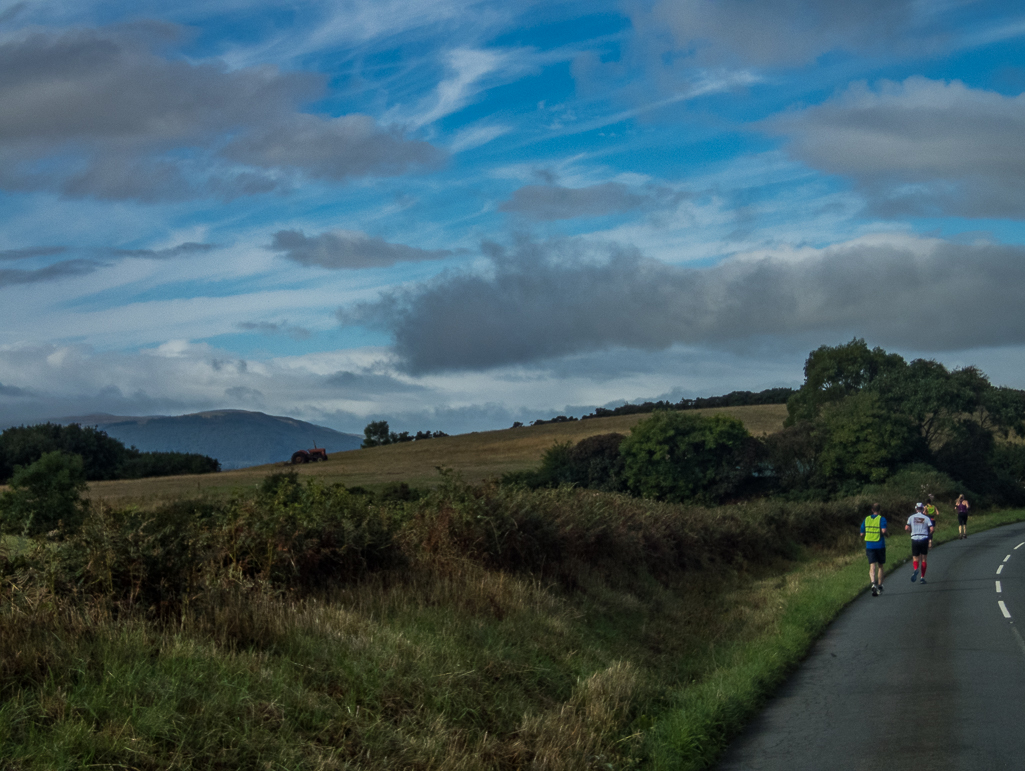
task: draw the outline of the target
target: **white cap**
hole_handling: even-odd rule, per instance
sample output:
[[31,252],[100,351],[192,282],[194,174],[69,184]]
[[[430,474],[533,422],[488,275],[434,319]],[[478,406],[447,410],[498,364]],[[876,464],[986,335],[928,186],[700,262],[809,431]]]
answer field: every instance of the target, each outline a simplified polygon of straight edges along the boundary
[[923,503],[919,502],[916,504],[916,508],[923,508]]

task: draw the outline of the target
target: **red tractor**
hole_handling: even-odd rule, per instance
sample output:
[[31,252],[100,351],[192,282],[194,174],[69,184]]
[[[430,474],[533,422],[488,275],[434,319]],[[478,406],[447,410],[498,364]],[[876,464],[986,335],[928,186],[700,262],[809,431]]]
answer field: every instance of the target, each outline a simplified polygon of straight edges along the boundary
[[291,464],[300,464],[310,462],[327,461],[328,457],[325,449],[321,448],[315,448],[307,450],[298,450],[291,455]]

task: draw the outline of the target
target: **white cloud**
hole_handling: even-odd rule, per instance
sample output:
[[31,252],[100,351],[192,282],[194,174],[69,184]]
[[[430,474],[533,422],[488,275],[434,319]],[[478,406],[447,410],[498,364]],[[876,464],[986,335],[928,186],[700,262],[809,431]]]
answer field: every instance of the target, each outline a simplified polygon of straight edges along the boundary
[[384,121],[416,128],[426,126],[461,110],[472,102],[496,80],[520,74],[524,68],[524,55],[531,52],[498,49],[456,48],[446,52],[443,57],[446,76],[437,84],[432,93],[425,97],[413,108],[398,106],[389,110]]
[[1011,98],[992,91],[973,89],[958,81],[938,81],[916,76],[902,82],[882,81],[873,88],[860,81],[822,104],[787,113],[765,122],[765,128],[789,138],[789,150],[795,157],[824,172],[851,177],[879,210],[891,213],[940,213],[976,217],[1025,217],[1025,202],[1020,193],[1020,181],[1025,173],[1025,155],[1021,151],[1025,125],[1025,93]]
[[512,126],[485,121],[474,124],[457,131],[449,145],[450,152],[457,153],[467,151],[484,145],[514,130]]
[[619,350],[611,356],[578,356],[534,367],[510,366],[491,372],[457,376],[442,374],[414,379],[391,368],[387,351],[369,349],[328,352],[263,361],[246,360],[212,346],[180,340],[137,354],[98,351],[84,346],[0,346],[0,371],[17,373],[0,386],[0,428],[17,423],[100,412],[119,415],[182,414],[210,409],[253,409],[290,416],[358,434],[369,420],[386,418],[394,430],[442,430],[453,433],[509,427],[515,419],[523,422],[567,412],[567,405],[582,405],[577,415],[614,401],[659,398],[667,394],[710,395],[725,378],[737,387],[756,390],[794,381],[806,352],[761,352],[757,369],[751,369],[751,351],[739,356],[679,347],[655,355]]

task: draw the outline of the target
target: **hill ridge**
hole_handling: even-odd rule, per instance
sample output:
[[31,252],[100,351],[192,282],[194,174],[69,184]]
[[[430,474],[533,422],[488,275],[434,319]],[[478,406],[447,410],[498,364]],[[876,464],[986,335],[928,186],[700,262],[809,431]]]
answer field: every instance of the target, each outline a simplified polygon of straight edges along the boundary
[[225,409],[206,411],[182,415],[120,416],[98,413],[54,419],[63,426],[73,423],[97,427],[111,437],[145,452],[182,452],[197,453],[217,458],[225,470],[242,468],[287,460],[295,450],[318,446],[333,452],[357,449],[362,442],[363,436],[345,433],[287,416],[277,416],[258,411]]

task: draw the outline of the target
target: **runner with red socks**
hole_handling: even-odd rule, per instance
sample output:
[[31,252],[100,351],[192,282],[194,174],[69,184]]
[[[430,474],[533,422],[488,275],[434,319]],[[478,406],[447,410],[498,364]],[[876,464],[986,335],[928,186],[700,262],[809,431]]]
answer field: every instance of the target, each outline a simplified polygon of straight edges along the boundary
[[928,548],[931,544],[931,536],[934,529],[932,520],[926,513],[922,503],[918,503],[914,514],[909,517],[905,529],[911,533],[913,573],[910,580],[915,583],[921,574],[921,583],[926,583],[926,573]]

